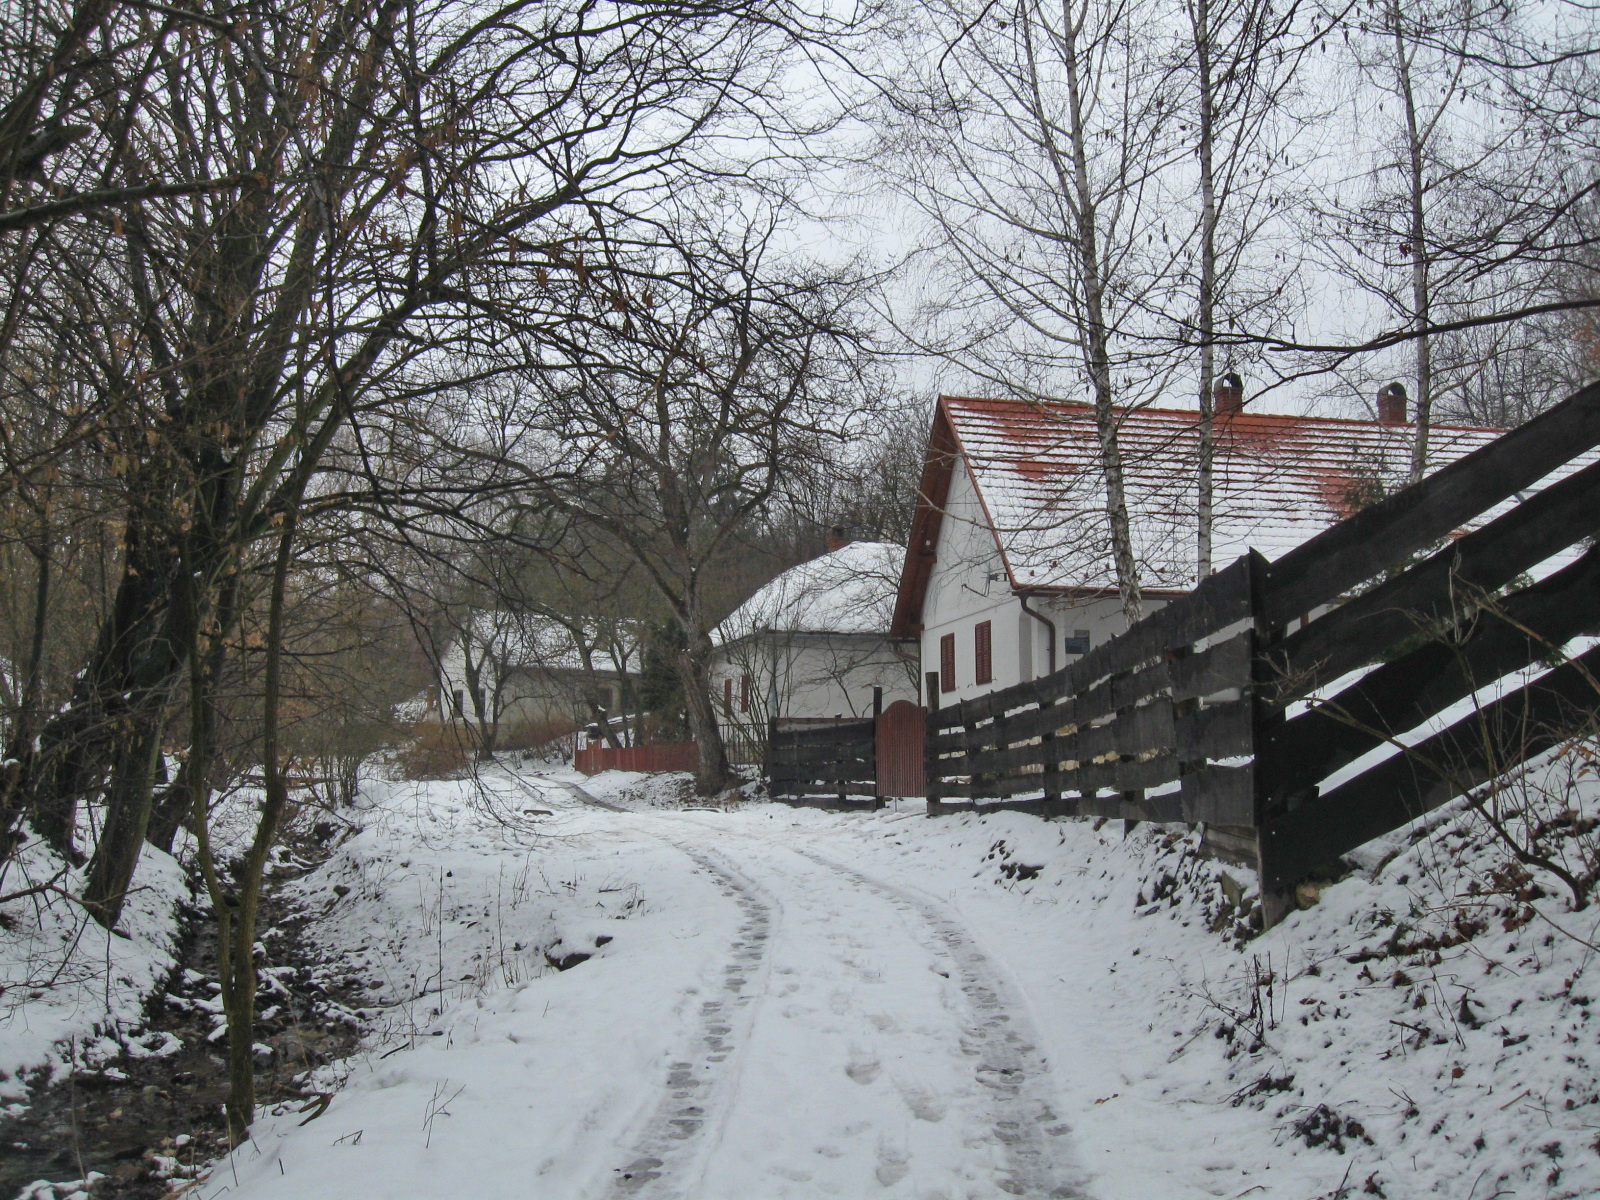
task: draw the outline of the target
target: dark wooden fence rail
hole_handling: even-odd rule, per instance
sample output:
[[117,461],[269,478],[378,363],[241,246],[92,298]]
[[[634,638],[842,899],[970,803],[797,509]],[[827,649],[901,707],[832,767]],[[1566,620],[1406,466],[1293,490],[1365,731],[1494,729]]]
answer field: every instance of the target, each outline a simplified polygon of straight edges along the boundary
[[1167,605],[1128,631],[1051,675],[928,714],[928,769],[930,806],[956,796],[973,801],[1035,796],[1026,806],[1054,813],[1208,822],[1225,826],[1250,824],[1249,769],[1217,761],[1252,755],[1253,715],[1249,693],[1253,667],[1252,595],[1262,560],[1250,555],[1207,580],[1191,594]]
[[[1579,556],[1571,549],[1600,530],[1600,461],[1581,463],[1600,443],[1600,385],[1591,385],[1537,419],[1339,524],[1270,564],[1253,552],[1078,661],[1049,676],[929,713],[926,742],[929,812],[994,804],[1048,812],[1207,823],[1219,851],[1248,854],[1259,867],[1270,920],[1282,911],[1295,881],[1347,851],[1594,725],[1600,650],[1557,669],[1334,787],[1326,782],[1361,756],[1437,717],[1485,685],[1549,657],[1553,647],[1600,628],[1600,545]],[[1575,560],[1537,584],[1518,586],[1523,572],[1566,551]],[[1515,504],[1471,534],[1453,537],[1461,528],[1513,497]],[[824,764],[821,731],[792,761]],[[1333,696],[1322,695],[1336,680],[1365,671]],[[1562,469],[1565,476],[1524,498],[1521,494]]]
[[877,804],[876,761],[876,720],[869,718],[864,720],[783,728],[775,721],[770,726],[767,769],[770,796],[776,799],[802,800],[815,797],[832,797],[841,805],[855,798]]

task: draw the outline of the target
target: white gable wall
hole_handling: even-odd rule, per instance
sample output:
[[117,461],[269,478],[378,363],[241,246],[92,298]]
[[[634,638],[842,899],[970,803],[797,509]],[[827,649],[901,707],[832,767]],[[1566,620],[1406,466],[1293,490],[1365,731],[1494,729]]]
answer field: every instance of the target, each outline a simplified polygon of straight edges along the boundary
[[[955,689],[935,697],[940,707],[1042,676],[1050,670],[1049,635],[1044,623],[1026,613],[1018,596],[1011,590],[996,540],[962,457],[956,457],[923,608],[922,675],[940,670],[940,646],[943,636],[955,635]],[[1057,670],[1076,658],[1065,649],[1078,630],[1088,632],[1091,649],[1126,630],[1119,599],[1114,595],[1088,596],[1033,596],[1027,606],[1055,624]],[[985,685],[976,683],[976,626],[985,619],[991,623],[993,680]],[[1148,597],[1144,608],[1149,613],[1166,601]]]
[[[940,670],[940,642],[945,635],[955,635],[955,689],[933,697],[939,708],[1020,681],[1025,661],[1039,637],[1023,625],[1039,625],[1024,614],[1009,585],[997,543],[969,475],[964,458],[957,455],[935,549],[935,558],[923,604],[922,667],[924,674]],[[975,627],[984,620],[991,621],[993,682],[979,685],[975,680]],[[1037,671],[1030,666],[1029,678]]]

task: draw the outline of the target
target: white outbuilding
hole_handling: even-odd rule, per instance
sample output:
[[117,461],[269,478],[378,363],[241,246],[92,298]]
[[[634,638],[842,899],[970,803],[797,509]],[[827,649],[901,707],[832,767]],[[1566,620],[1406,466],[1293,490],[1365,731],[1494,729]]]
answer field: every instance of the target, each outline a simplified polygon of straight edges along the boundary
[[901,698],[916,702],[918,689],[917,639],[889,635],[905,554],[903,547],[879,542],[845,542],[837,535],[828,553],[785,571],[756,592],[718,627],[711,677],[725,736],[734,761],[759,761],[764,754],[770,721],[786,726],[863,718]]

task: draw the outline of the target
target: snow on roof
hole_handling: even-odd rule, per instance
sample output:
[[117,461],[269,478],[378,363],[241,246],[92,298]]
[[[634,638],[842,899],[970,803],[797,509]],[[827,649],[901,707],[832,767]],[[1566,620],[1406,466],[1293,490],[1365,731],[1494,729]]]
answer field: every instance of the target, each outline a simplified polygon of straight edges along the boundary
[[882,542],[855,542],[786,570],[755,593],[718,627],[716,640],[723,645],[758,631],[861,633],[886,634],[889,628],[905,556],[904,547]]
[[[1094,409],[1080,403],[941,397],[958,445],[994,528],[1013,587],[1115,588]],[[1218,419],[1215,425],[1213,563],[1222,567],[1252,548],[1272,560],[1406,481],[1414,427],[1371,421],[1244,412]],[[1187,590],[1195,585],[1199,419],[1195,411],[1144,408],[1117,411],[1134,548],[1143,585],[1154,590]],[[1430,432],[1429,465],[1434,470],[1499,437],[1499,429],[1435,426]]]

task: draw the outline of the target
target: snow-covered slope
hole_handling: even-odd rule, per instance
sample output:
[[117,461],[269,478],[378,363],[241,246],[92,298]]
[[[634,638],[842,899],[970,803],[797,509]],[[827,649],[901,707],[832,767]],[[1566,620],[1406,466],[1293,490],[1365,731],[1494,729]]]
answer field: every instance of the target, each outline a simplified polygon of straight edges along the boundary
[[[1201,1197],[1580,1197],[1600,1193],[1593,1041],[1594,919],[1513,870],[1471,814],[1445,813],[1429,828],[1367,848],[1360,868],[1264,937],[1244,938],[1253,879],[1198,855],[1194,838],[1152,826],[1045,821],[1012,813],[925,820],[918,807],[847,815],[753,803],[728,811],[662,805],[673,781],[623,775],[537,780],[506,776],[394,789],[376,798],[366,830],[297,887],[330,959],[373,986],[369,1053],[307,1082],[309,1090],[339,1088],[322,1116],[270,1115],[197,1194],[264,1197],[661,1197],[717,1198],[1086,1196],[1102,1200]],[[1562,854],[1587,854],[1595,789],[1585,760],[1568,756],[1537,777],[1570,812]]]
[[0,1102],[21,1103],[34,1072],[59,1080],[79,1069],[97,1070],[124,1053],[147,1054],[165,1049],[164,1037],[144,1038],[144,1005],[175,966],[182,903],[190,897],[183,870],[172,857],[148,847],[142,855],[121,920],[114,935],[95,923],[71,896],[80,895],[85,871],[71,866],[33,838],[0,871],[0,895],[16,895],[0,921]]

